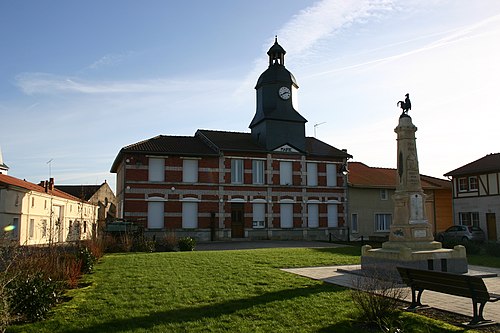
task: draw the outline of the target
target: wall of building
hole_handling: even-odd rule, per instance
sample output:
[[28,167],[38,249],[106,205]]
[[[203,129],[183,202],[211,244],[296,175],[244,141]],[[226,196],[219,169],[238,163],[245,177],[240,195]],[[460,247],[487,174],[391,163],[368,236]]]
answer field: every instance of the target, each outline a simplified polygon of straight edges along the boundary
[[[308,160],[305,156],[294,154],[264,154],[232,153],[214,157],[198,158],[198,181],[194,183],[183,182],[183,156],[166,156],[164,160],[165,175],[163,181],[148,181],[148,155],[130,154],[124,157],[124,168],[119,168],[117,178],[124,177],[123,186],[118,180],[117,193],[118,201],[123,200],[123,218],[143,225],[146,229],[146,233],[155,234],[172,230],[178,235],[191,235],[203,240],[234,238],[236,230],[234,229],[232,211],[233,204],[241,204],[243,209],[243,237],[254,239],[302,239],[306,238],[327,239],[330,232],[344,225],[344,207],[345,195],[342,175],[337,173],[336,186],[327,186],[326,163],[336,163],[339,171],[341,161],[329,160]],[[161,228],[148,228],[148,209],[150,201],[162,202],[164,218]],[[192,229],[183,228],[183,205],[187,202],[195,202],[197,206],[197,227]],[[254,184],[252,180],[252,161],[256,159],[265,161],[265,184]],[[235,184],[231,182],[231,163],[233,159],[243,160],[244,170],[242,183]],[[292,228],[281,228],[281,205],[287,203],[293,204],[293,217]],[[292,185],[280,185],[280,165],[282,161],[292,161]],[[253,218],[254,203],[265,204],[265,224],[262,228],[254,227]],[[318,227],[308,228],[308,205],[311,201],[318,205]],[[307,162],[317,163],[317,186],[307,186]],[[333,227],[328,225],[328,205],[335,205],[338,218],[337,226]]]
[[13,224],[14,218],[18,218],[16,229],[4,236],[17,239],[21,245],[32,245],[45,244],[53,242],[64,242],[82,239],[87,239],[91,237],[97,214],[97,207],[93,205],[65,199],[48,194],[34,191],[28,191],[9,189],[2,189],[0,196],[0,224],[3,231],[6,226]]

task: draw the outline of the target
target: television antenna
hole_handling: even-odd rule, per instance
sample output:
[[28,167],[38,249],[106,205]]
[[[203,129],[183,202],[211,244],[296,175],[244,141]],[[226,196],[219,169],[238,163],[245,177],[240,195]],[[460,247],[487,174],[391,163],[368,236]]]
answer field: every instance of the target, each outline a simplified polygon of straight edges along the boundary
[[315,124],[314,125],[314,137],[316,137],[316,128],[321,125],[326,123],[327,122],[323,122]]

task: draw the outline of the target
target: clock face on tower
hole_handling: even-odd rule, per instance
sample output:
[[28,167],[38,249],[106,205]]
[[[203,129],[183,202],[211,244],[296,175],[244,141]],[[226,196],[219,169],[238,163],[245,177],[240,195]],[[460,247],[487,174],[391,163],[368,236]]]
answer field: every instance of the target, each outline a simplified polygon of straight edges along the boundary
[[278,92],[279,96],[284,100],[286,100],[290,98],[291,96],[291,92],[289,88],[287,87],[281,87]]

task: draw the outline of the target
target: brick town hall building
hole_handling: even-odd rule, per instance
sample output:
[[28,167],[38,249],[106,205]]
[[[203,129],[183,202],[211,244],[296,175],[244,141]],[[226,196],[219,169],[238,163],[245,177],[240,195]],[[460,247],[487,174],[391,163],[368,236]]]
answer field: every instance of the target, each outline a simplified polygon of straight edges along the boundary
[[110,171],[117,174],[117,186],[118,214],[125,219],[143,224],[146,234],[160,236],[166,232],[175,232],[176,236],[191,236],[199,240],[218,240],[234,238],[265,239],[328,239],[330,233],[345,225],[346,187],[342,169],[350,155],[315,138],[305,136],[305,124],[307,120],[298,113],[294,106],[298,86],[294,77],[284,66],[285,51],[276,41],[269,51],[269,68],[261,74],[256,85],[257,99],[256,113],[249,126],[251,133],[205,130],[197,130],[194,136],[167,136],[161,135],[121,148]]

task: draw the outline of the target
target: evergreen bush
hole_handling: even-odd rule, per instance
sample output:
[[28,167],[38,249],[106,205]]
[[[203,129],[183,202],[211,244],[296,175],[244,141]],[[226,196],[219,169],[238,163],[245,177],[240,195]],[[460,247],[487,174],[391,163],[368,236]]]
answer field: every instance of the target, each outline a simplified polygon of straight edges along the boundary
[[178,246],[180,251],[193,251],[196,245],[196,240],[190,237],[183,237],[178,240]]

